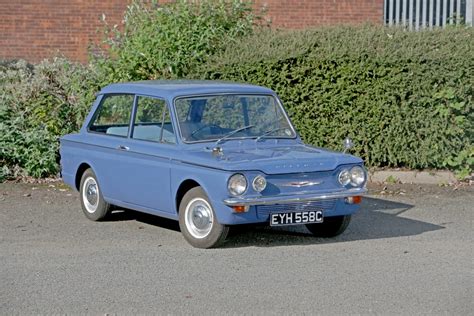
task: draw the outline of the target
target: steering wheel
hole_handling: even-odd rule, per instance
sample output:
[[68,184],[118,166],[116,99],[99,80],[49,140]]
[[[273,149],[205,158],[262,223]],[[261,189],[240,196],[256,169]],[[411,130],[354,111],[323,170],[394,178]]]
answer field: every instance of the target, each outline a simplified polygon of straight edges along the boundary
[[190,137],[194,137],[192,138],[196,139],[195,135],[203,130],[203,129],[208,128],[210,131],[212,127],[213,128],[218,128],[221,134],[223,130],[222,129],[220,126],[213,124],[208,125],[202,126],[196,129],[191,132]]

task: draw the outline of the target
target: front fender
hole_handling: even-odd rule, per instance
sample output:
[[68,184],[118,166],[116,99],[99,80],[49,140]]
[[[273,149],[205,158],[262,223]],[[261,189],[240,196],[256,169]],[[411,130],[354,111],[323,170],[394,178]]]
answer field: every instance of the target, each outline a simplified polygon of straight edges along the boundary
[[[229,196],[227,189],[227,180],[233,173],[227,171],[188,164],[178,161],[173,161],[171,169],[171,191],[173,193],[172,199],[175,200],[180,186],[185,180],[192,180],[198,183],[206,193],[215,211],[219,223],[226,224],[230,224],[229,218],[232,214],[232,209],[224,204],[222,202],[224,198],[228,198]],[[177,204],[175,206],[175,213],[179,212]]]

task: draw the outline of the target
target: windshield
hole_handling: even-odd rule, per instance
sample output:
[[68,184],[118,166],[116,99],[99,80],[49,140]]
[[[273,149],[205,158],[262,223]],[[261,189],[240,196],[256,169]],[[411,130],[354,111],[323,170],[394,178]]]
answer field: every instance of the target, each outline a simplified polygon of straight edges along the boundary
[[184,142],[214,141],[224,138],[228,139],[243,138],[295,138],[295,133],[281,107],[274,96],[266,95],[233,95],[204,96],[188,98],[180,98],[175,101],[175,108],[182,137]]

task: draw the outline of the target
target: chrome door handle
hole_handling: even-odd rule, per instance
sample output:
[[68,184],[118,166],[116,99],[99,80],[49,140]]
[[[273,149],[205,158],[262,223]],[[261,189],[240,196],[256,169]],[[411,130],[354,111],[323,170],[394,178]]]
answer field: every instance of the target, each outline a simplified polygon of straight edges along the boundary
[[128,146],[120,145],[117,147],[117,149],[122,150],[128,151],[130,148]]

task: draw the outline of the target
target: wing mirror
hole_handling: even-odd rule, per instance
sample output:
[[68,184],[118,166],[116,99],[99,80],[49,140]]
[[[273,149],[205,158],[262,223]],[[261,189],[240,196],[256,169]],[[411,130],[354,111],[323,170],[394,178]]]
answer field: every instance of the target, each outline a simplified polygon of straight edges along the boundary
[[354,146],[354,144],[351,138],[347,137],[346,137],[343,142],[344,151],[342,152],[346,153],[349,150]]

